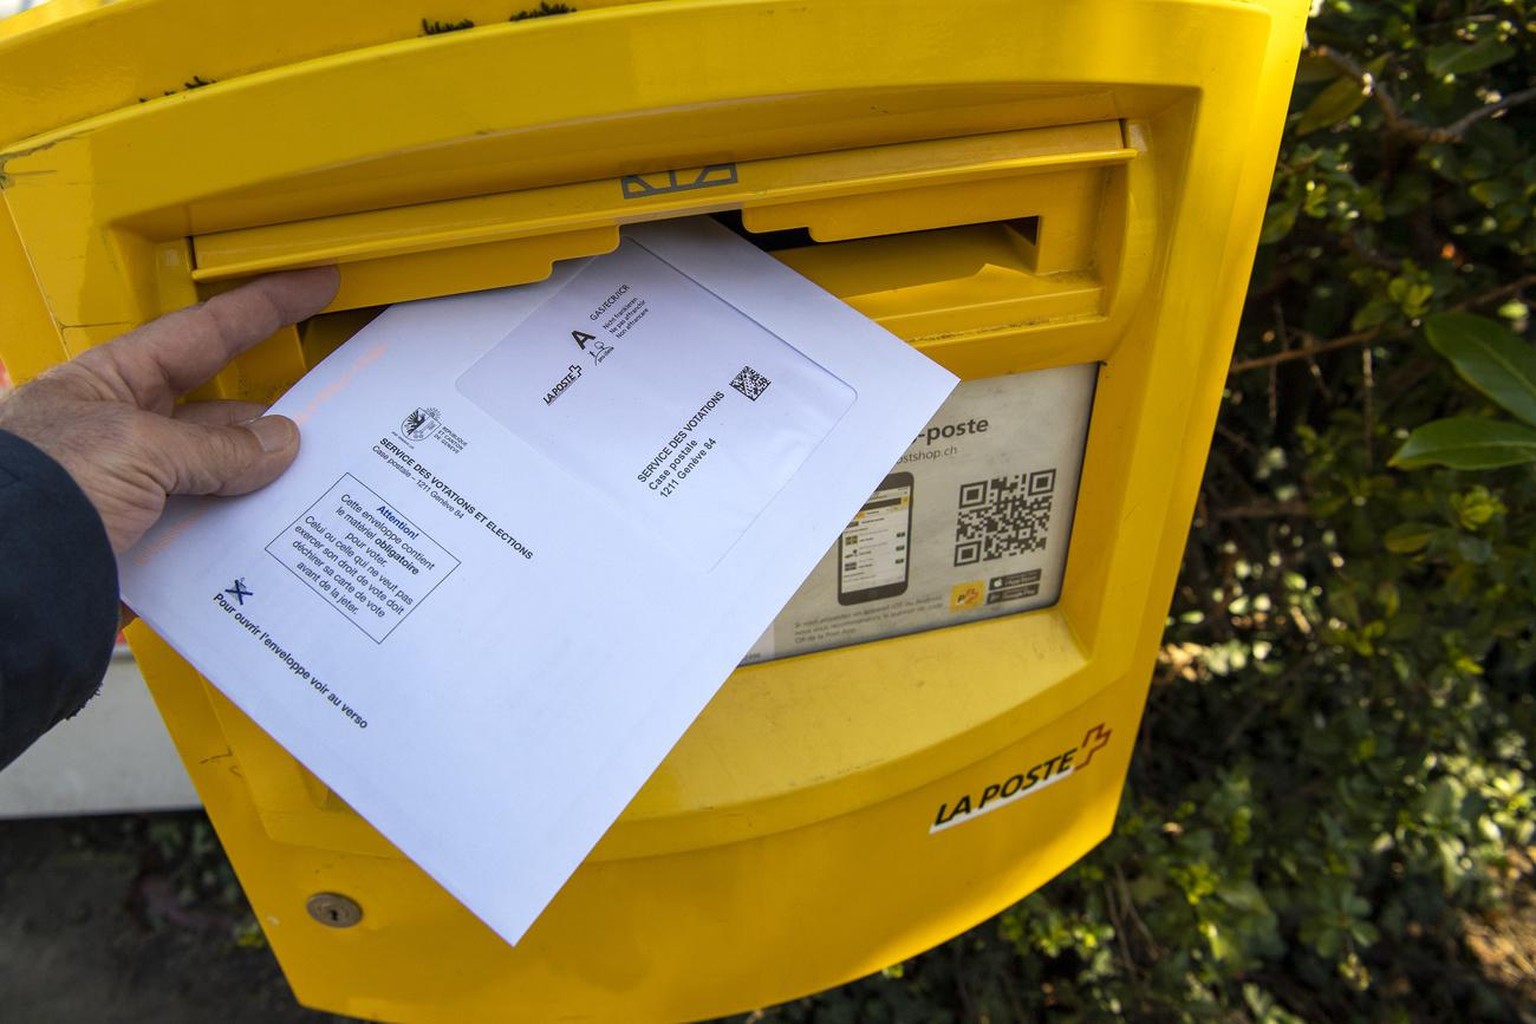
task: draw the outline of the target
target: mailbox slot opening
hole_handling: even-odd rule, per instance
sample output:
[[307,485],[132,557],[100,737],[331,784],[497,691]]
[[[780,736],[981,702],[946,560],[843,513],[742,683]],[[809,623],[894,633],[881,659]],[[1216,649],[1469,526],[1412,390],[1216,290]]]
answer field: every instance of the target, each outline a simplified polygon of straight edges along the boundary
[[[805,228],[752,232],[742,226],[739,211],[715,214],[717,220],[904,339],[920,344],[963,333],[1105,315],[1106,291],[1102,273],[1094,266],[1042,276],[1033,270],[1035,217],[833,242],[817,242]],[[383,310],[385,304],[354,307],[320,314],[299,327],[305,366],[313,366]]]

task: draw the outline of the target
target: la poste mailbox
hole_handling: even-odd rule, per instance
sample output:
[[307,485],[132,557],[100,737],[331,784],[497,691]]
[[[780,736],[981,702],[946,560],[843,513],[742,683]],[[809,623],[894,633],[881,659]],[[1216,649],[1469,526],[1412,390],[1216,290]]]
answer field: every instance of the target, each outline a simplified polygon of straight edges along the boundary
[[307,1005],[385,1020],[702,1018],[782,1000],[871,972],[948,938],[1036,889],[1108,834],[1114,816],[1211,434],[1306,15],[1300,0],[984,0],[958,5],[919,0],[577,0],[577,11],[541,18],[486,0],[433,9],[380,1],[57,0],[0,25],[0,355],[19,379],[228,284],[266,271],[339,263],[341,292],[328,312],[263,342],[201,395],[269,401],[386,303],[540,280],[556,261],[610,251],[624,223],[714,214],[965,379],[764,637],[517,948],[501,942],[142,627],[130,639],[180,751],[295,992]]

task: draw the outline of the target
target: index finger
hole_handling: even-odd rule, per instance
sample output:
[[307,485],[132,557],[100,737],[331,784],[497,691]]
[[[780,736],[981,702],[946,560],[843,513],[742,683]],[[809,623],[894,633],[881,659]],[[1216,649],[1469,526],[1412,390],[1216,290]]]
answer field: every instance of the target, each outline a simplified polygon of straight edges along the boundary
[[170,313],[112,341],[81,354],[75,362],[99,375],[120,397],[144,408],[168,406],[175,398],[206,382],[237,356],[285,326],[317,313],[335,297],[340,276],[334,266],[267,275],[194,306]]

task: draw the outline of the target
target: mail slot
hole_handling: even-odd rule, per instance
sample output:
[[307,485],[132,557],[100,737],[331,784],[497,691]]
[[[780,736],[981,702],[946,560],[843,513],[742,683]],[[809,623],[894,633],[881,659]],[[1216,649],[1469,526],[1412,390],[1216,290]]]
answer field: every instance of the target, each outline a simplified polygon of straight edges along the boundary
[[[500,941],[146,629],[129,633],[140,665],[272,946],[302,1002],[374,1019],[696,1019],[764,1005],[856,978],[933,946],[1029,894],[1109,834],[1214,422],[1307,10],[1299,1],[985,0],[959,6],[900,0],[591,0],[550,18],[465,0],[445,26],[401,4],[58,0],[0,25],[0,355],[20,380],[165,312],[265,271],[338,263],[342,290],[330,310],[263,343],[205,388],[204,396],[269,401],[389,303],[542,280],[555,263],[611,251],[627,223],[712,215],[962,377],[966,381],[519,945]],[[362,916],[325,915],[338,894]]]

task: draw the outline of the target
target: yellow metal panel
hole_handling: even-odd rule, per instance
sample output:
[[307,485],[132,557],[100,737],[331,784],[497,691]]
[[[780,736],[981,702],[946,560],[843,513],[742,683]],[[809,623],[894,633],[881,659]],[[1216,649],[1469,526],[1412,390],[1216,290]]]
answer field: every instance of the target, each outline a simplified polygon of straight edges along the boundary
[[62,339],[39,292],[24,248],[4,205],[0,203],[0,281],[6,282],[0,298],[0,338],[16,339],[0,351],[4,358],[0,364],[15,384],[30,379],[65,357]]
[[[732,677],[518,948],[506,947],[141,626],[130,636],[177,743],[296,993],[308,1004],[387,1020],[697,1018],[772,1002],[869,972],[950,936],[1040,885],[1105,835],[1113,817],[1215,415],[1306,12],[1300,1],[984,0],[960,6],[903,0],[682,0],[588,3],[576,14],[515,23],[478,0],[460,6],[476,28],[422,38],[419,10],[388,2],[141,0],[109,5],[60,0],[0,27],[1,260],[0,307],[17,327],[0,338],[0,356],[36,369],[262,269],[342,261],[342,293],[330,312],[264,343],[211,384],[207,393],[267,400],[387,302],[536,279],[557,260],[609,250],[625,222],[738,210],[746,230],[809,229],[775,255],[968,379],[1087,363],[1100,367],[1063,592],[1055,607],[752,666]],[[305,914],[305,899],[326,890],[357,898],[365,914],[356,928],[328,929]]]
[[[1142,684],[1130,679],[1059,721],[973,764],[961,776],[935,779],[899,800],[774,836],[669,856],[586,863],[514,951],[403,858],[339,854],[315,845],[275,842],[255,816],[243,776],[250,770],[226,745],[202,684],[183,675],[173,653],[136,625],[132,640],[185,761],[227,847],[246,853],[235,864],[257,903],[263,927],[302,1001],[335,1011],[390,1020],[453,1021],[490,1018],[627,1020],[694,1019],[783,999],[786,973],[805,991],[833,985],[878,969],[964,929],[994,911],[993,886],[1016,892],[1037,888],[1109,830],[1131,746]],[[946,832],[928,834],[938,809],[1068,751],[1081,750],[1088,767],[1013,808]],[[343,932],[310,921],[303,904],[310,892],[349,894],[364,907],[363,924]],[[995,848],[1029,848],[982,878],[967,867],[993,861]],[[1090,755],[1084,740],[1097,727],[1104,745]],[[857,912],[833,912],[845,902]]]
[[1060,324],[1075,318],[1100,318],[1108,312],[1101,276],[1088,270],[1042,277],[1030,271],[1026,246],[1016,231],[1005,224],[990,224],[790,249],[777,253],[778,258],[900,337],[923,342],[931,355],[933,342],[961,334],[1032,323]]
[[[1006,219],[1032,213],[1073,176],[1059,173],[1062,167],[1091,167],[1124,162],[1135,154],[1121,145],[1118,123],[1008,133],[752,162],[731,162],[656,175],[625,175],[617,190],[606,180],[203,235],[196,240],[197,281],[326,263],[345,262],[517,238],[545,238],[581,229],[742,207],[747,228],[756,232],[806,226],[822,241]],[[1020,189],[1016,177],[1050,171],[1032,190]],[[870,214],[861,215],[875,196],[882,201]]]
[[[494,137],[518,155],[508,186],[527,187],[557,175],[568,182],[741,158],[733,147],[751,145],[760,125],[789,110],[803,140],[780,128],[775,139],[799,152],[828,145],[827,134],[845,126],[850,137],[886,130],[934,131],[944,112],[955,112],[962,124],[975,110],[1045,102],[1063,120],[1102,110],[1102,90],[1076,86],[1076,101],[1061,94],[1084,80],[1154,82],[1114,98],[1123,104],[1167,104],[1166,90],[1197,83],[1195,72],[1262,36],[1266,21],[1256,8],[1126,2],[1114,15],[1116,31],[1180,40],[1180,60],[1163,60],[1146,48],[1125,49],[1106,64],[1109,47],[1082,47],[1067,55],[1051,48],[1052,35],[1095,37],[1104,29],[1076,5],[1051,15],[1052,30],[998,34],[993,26],[1018,22],[1020,11],[1009,2],[973,6],[960,21],[937,5],[676,3],[634,6],[506,25],[374,47],[252,73],[57,128],[0,153],[14,213],[38,264],[49,263],[54,314],[69,325],[145,318],[154,294],[142,280],[126,295],[110,281],[133,277],[147,261],[136,240],[147,234],[162,239],[223,228],[207,212],[220,196],[268,188],[281,203],[286,182],[325,176],[342,190],[390,175],[397,159],[434,149],[461,166],[474,166],[477,142]],[[654,156],[657,146],[699,137],[700,122],[736,125],[685,159]],[[58,230],[88,208],[95,228],[72,235]],[[888,38],[913,42],[878,46],[864,21],[878,17]],[[283,145],[265,145],[255,124],[282,125]],[[547,83],[571,81],[571,68],[604,69],[557,90]],[[293,219],[269,208],[243,208],[245,217]],[[446,173],[436,189],[463,189],[462,173]],[[939,38],[968,57],[962,62],[933,47]],[[903,111],[929,115],[926,123],[903,126]],[[507,103],[508,96],[538,96],[538,103]],[[48,238],[57,238],[64,252],[51,253]]]
[[338,293],[328,310],[344,310],[530,282],[547,278],[555,261],[610,252],[618,243],[617,227],[607,226],[553,234],[530,239],[515,239],[409,253],[381,260],[366,260],[345,264]]
[[[329,0],[322,4],[289,0],[266,0],[259,4],[210,4],[202,0],[174,0],[148,4],[106,0],[51,0],[0,22],[0,125],[4,126],[0,144],[132,104],[162,99],[208,83],[332,54],[427,37],[427,22],[421,5],[393,0]],[[517,5],[483,0],[455,0],[451,22],[470,19],[484,26],[505,23]],[[584,0],[585,12],[636,0]],[[520,27],[536,31],[537,20],[520,23]]]

